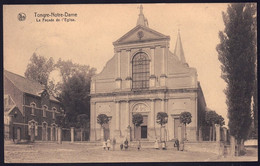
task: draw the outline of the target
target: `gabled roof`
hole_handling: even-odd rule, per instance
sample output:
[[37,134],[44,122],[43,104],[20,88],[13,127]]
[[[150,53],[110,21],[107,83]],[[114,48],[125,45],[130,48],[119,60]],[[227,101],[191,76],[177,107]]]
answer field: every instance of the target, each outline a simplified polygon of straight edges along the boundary
[[[170,37],[156,31],[148,27],[140,25],[138,25],[135,27],[120,38],[116,41],[112,43],[115,45],[118,45],[127,43],[145,41],[161,40],[164,39],[170,39]],[[139,33],[141,32],[142,34]]]
[[[4,76],[9,80],[21,91],[25,93],[31,94],[32,95],[41,97],[40,96],[40,92],[45,89],[45,86],[33,80],[31,80],[17,74],[10,72],[6,70],[4,70]],[[50,94],[50,100],[52,100],[58,102],[60,102],[52,96]]]

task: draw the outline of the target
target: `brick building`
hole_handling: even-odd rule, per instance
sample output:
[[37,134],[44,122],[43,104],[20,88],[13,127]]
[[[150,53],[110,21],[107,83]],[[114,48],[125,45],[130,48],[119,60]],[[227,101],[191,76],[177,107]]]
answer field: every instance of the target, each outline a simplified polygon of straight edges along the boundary
[[4,127],[5,139],[29,140],[31,137],[35,137],[33,140],[53,141],[57,140],[57,124],[55,124],[55,117],[62,111],[60,102],[48,93],[45,87],[37,82],[28,79],[21,76],[8,71],[4,70]]

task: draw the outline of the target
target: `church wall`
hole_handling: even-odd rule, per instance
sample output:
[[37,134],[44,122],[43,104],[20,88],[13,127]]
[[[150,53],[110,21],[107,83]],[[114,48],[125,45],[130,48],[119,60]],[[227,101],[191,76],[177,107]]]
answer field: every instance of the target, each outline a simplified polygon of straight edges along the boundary
[[192,115],[192,122],[186,126],[187,136],[188,140],[196,140],[197,121],[197,113],[196,102],[193,98],[187,97],[183,98],[179,97],[181,98],[177,98],[169,99],[168,102],[168,115],[169,117],[168,122],[170,127],[169,128],[169,138],[170,140],[174,138],[174,125],[173,120],[175,117],[179,117],[180,113],[185,111],[190,112]]
[[128,67],[127,54],[126,50],[122,50],[120,54],[120,68],[121,74],[120,72],[121,76],[121,79],[124,80],[126,79],[128,71],[127,72]]
[[[155,75],[159,80],[160,74],[161,76],[162,68],[161,70],[162,66],[162,48],[158,47],[155,48],[155,54],[154,56],[155,60],[154,58],[155,63],[154,66],[155,64],[154,68],[155,66],[154,72],[155,70]],[[158,82],[156,86],[159,86],[159,84]]]
[[[161,109],[161,100],[155,100],[155,113],[154,117],[155,115],[155,119],[156,121],[157,114],[158,112],[162,112]],[[160,135],[160,126],[158,123],[157,124],[155,120],[155,134],[158,139],[159,139]]]
[[[114,102],[97,102],[96,105],[95,116],[96,114],[95,118],[96,134],[96,140],[100,140],[101,138],[101,128],[100,124],[98,124],[96,119],[99,114],[105,114],[110,117],[112,117],[110,121],[109,120],[110,137],[111,138],[113,138],[113,132],[115,128],[115,123],[116,119],[115,114],[115,106]],[[95,110],[90,110],[93,111]]]
[[115,81],[113,81],[109,80],[109,81],[96,82],[95,85],[96,89],[95,89],[97,93],[100,92],[110,92],[114,90],[115,88]]
[[120,126],[121,135],[125,135],[125,132],[127,131],[125,131],[128,125],[127,122],[127,118],[126,114],[128,111],[126,108],[126,103],[124,102],[120,102],[120,124],[119,128]]
[[175,89],[181,88],[185,88],[195,86],[193,85],[192,84],[192,77],[188,75],[187,76],[177,77],[168,77],[167,80],[167,87]]

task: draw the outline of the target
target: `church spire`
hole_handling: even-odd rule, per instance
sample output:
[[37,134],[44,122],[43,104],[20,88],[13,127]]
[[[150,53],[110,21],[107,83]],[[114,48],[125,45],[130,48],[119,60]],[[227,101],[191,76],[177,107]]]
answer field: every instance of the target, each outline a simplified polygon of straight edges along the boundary
[[175,55],[179,58],[182,63],[185,64],[186,62],[183,49],[181,40],[180,31],[181,30],[178,30],[178,34],[176,43],[175,47],[174,54]]
[[148,25],[148,21],[145,17],[143,13],[143,7],[141,4],[139,8],[140,10],[139,16],[137,21],[137,25],[141,25],[146,27],[150,27]]

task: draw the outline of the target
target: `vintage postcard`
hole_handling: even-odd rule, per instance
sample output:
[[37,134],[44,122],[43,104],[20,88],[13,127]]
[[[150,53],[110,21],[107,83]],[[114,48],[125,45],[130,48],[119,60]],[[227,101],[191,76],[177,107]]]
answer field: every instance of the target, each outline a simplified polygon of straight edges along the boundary
[[[241,64],[242,68],[240,78],[251,75],[242,73],[247,70],[252,73],[252,82],[256,82],[256,43],[256,4],[200,3],[147,3],[143,4],[107,4],[3,5],[4,110],[4,163],[85,163],[108,162],[161,162],[258,161],[257,136],[257,97],[251,87],[249,99],[245,108],[249,113],[239,113],[242,118],[233,116],[228,94],[232,94],[229,82],[229,70],[235,66],[227,67],[226,64]],[[231,61],[232,51],[243,47],[250,52],[240,53],[246,57],[251,56],[250,61],[244,60],[240,62]],[[228,45],[232,38],[232,33],[241,45],[237,48],[233,45]],[[239,121],[242,129],[232,128],[234,121]],[[248,36],[244,45],[241,34]],[[225,93],[228,87],[230,93]],[[231,49],[227,54],[227,48]]]

